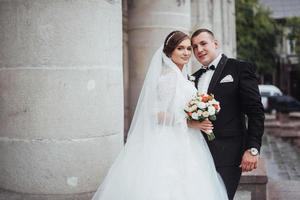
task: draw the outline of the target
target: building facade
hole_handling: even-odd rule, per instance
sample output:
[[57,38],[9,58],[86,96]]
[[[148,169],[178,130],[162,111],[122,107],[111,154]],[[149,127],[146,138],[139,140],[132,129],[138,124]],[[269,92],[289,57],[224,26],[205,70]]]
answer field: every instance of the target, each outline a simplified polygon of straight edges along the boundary
[[288,18],[300,18],[300,4],[298,0],[287,0],[283,1],[279,0],[260,0],[260,3],[271,11],[271,17],[279,24],[283,26],[282,34],[279,36],[279,40],[277,44],[277,50],[276,48],[277,56],[277,65],[273,74],[269,76],[267,83],[271,83],[276,85],[280,87],[284,94],[290,95],[300,100],[300,67],[299,52],[296,51],[296,47],[300,42],[295,38],[291,37],[292,28],[284,23]]

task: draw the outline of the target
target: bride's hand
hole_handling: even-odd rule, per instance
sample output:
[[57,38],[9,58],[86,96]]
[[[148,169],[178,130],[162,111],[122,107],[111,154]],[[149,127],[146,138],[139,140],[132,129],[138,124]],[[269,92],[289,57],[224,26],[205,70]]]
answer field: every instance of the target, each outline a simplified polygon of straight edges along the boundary
[[199,129],[204,132],[208,132],[212,130],[213,128],[213,124],[207,119],[201,122],[200,121],[196,121],[192,120],[188,121],[188,127],[192,128]]

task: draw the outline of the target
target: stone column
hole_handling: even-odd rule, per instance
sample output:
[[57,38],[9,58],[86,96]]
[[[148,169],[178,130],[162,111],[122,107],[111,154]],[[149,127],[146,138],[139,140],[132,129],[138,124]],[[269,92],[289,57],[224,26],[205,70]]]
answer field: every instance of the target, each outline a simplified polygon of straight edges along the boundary
[[[226,0],[222,1],[218,0],[192,0],[192,30],[194,31],[200,28],[205,28],[209,29],[213,31],[217,40],[219,41],[221,51],[230,57],[236,57],[236,39],[235,16],[235,5],[234,0]],[[195,66],[197,65],[197,62],[192,65]]]
[[123,26],[123,64],[124,92],[124,140],[126,141],[128,131],[130,123],[129,120],[129,90],[129,64],[128,45],[128,2],[127,0],[123,0],[122,3]]
[[231,26],[229,19],[230,12],[229,11],[229,0],[224,0],[226,1],[221,1],[221,8],[223,12],[222,13],[221,19],[222,19],[221,27],[222,33],[222,49],[224,53],[228,56],[229,56],[228,54],[230,46],[231,41],[230,40],[230,32],[231,34],[230,28],[230,24]]
[[235,4],[235,0],[228,0],[229,2],[229,25],[230,35],[229,33],[230,38],[229,40],[231,41],[229,45],[230,45],[230,47],[228,53],[231,52],[231,57],[236,58],[237,56],[237,47],[236,30],[236,17]]
[[1,103],[0,122],[0,188],[23,193],[40,194],[71,194],[95,191],[119,151],[123,141],[123,89],[122,66],[122,18],[120,1],[110,1],[98,0],[88,1],[76,0],[72,1],[54,0],[5,0],[0,2],[0,99]]
[[235,18],[235,1],[233,0],[225,0],[227,1],[222,1],[222,10],[224,11],[223,14],[222,18],[223,22],[222,23],[223,27],[222,28],[223,35],[222,46],[223,52],[229,57],[236,57],[236,28],[235,23],[236,25]]
[[129,45],[130,91],[130,113],[133,114],[141,88],[142,87],[146,72],[148,68],[150,60],[155,51],[163,42],[168,33],[174,30],[180,30],[189,33],[191,20],[190,17],[190,0],[166,0],[162,1],[158,0],[129,0]]
[[[205,28],[214,31],[214,19],[213,2],[210,0],[191,0],[191,9],[192,29],[192,33],[198,29],[203,28]],[[198,70],[201,66],[201,65],[196,59],[193,55],[192,57],[192,72],[194,72]]]
[[212,29],[216,38],[219,42],[221,50],[223,51],[223,31],[227,31],[222,28],[227,26],[227,25],[223,18],[224,14],[224,12],[228,12],[227,10],[223,10],[224,8],[222,5],[224,2],[225,1],[213,0],[212,3],[213,22],[213,29]]
[[191,4],[192,22],[192,31],[194,31],[200,28],[206,28],[212,30],[213,28],[213,12],[212,8],[213,4],[212,4],[211,0],[191,0]]

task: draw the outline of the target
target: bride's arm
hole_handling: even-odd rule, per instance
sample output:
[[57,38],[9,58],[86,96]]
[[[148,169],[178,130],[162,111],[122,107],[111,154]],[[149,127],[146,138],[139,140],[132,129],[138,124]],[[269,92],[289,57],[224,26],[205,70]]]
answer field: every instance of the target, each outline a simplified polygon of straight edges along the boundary
[[176,79],[177,79],[176,75],[173,71],[169,71],[161,76],[158,82],[157,89],[157,94],[156,98],[157,102],[157,110],[156,115],[158,124],[172,125],[174,122],[174,114],[175,110],[172,107],[172,103],[173,103],[176,91]]
[[162,124],[171,125],[174,123],[174,117],[172,116],[173,115],[167,112],[163,112],[161,111],[157,113],[157,118],[158,124]]

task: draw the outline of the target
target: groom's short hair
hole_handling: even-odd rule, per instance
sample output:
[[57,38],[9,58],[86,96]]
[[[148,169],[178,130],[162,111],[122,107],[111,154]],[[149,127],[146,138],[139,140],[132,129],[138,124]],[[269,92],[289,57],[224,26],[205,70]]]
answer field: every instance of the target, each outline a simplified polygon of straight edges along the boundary
[[192,34],[191,39],[199,35],[200,33],[205,32],[212,36],[212,38],[215,38],[214,33],[208,29],[202,28],[197,30]]

